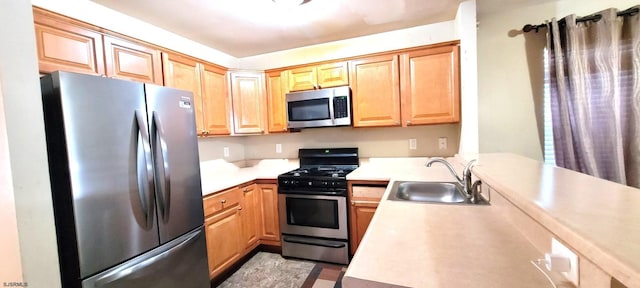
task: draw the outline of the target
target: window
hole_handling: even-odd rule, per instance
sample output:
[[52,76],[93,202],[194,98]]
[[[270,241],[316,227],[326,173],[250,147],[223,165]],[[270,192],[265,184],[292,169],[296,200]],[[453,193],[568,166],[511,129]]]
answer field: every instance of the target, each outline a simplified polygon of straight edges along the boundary
[[547,48],[544,48],[543,54],[544,66],[544,90],[543,88],[544,96],[543,104],[544,106],[543,113],[544,117],[543,121],[544,139],[544,145],[543,149],[544,157],[544,163],[552,165],[556,165],[555,156],[552,119],[551,110],[550,87],[550,63],[549,54]]

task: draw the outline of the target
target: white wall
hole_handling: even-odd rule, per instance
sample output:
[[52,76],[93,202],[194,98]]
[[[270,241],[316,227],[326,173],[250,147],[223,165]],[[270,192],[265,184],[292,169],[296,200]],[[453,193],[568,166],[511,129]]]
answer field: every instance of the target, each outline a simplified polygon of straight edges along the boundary
[[[458,151],[460,130],[460,125],[455,124],[439,125],[415,126],[403,128],[394,127],[378,128],[367,128],[335,127],[304,129],[298,133],[275,134],[247,137],[245,144],[245,158],[249,160],[254,159],[277,158],[297,158],[298,148],[325,148],[348,147],[358,147],[360,157],[413,157],[436,156],[452,156]],[[438,137],[446,137],[448,141],[448,149],[438,150]],[[417,149],[409,150],[409,139],[417,139]],[[275,144],[282,144],[282,153],[275,153]]]
[[[16,213],[23,278],[29,287],[60,287],[60,279],[50,186],[49,180],[40,90],[38,76],[37,59],[31,3],[26,0],[0,0],[0,39],[4,39],[0,48],[0,80],[2,84],[3,109],[4,113],[2,121],[6,126],[6,133],[0,133],[8,145],[12,182],[2,184],[12,186]],[[7,195],[11,191],[6,191],[1,194],[3,204],[11,201]],[[12,233],[11,228],[2,226],[2,233]],[[8,160],[3,157],[0,161],[5,168]],[[0,254],[0,261],[4,261],[5,254]],[[0,279],[0,281],[14,281],[14,279]]]
[[2,86],[0,82],[0,227],[2,227],[2,233],[0,233],[0,255],[3,255],[0,259],[0,282],[7,282],[9,281],[22,282],[22,269],[21,265],[18,232],[16,216],[13,185],[8,144],[2,93]]
[[302,64],[350,57],[393,50],[426,45],[442,42],[458,40],[454,21],[447,21],[432,24],[359,37],[298,48],[242,58],[238,62],[239,68],[263,70]]
[[[231,137],[216,137],[198,138],[199,156],[201,162],[210,160],[223,159],[228,162],[233,162],[240,161],[245,159],[245,146],[244,146],[246,137],[242,136],[235,136]],[[224,156],[224,150],[225,146],[229,151],[229,156]]]
[[460,54],[461,116],[462,120],[461,125],[461,135],[459,151],[460,154],[473,154],[478,153],[479,149],[478,128],[478,81],[477,58],[476,8],[476,0],[461,2],[456,17],[456,27],[460,40]]
[[610,7],[625,9],[638,4],[638,0],[602,0],[598,1],[565,0],[561,1],[524,5],[506,10],[479,15],[478,46],[479,140],[480,152],[511,152],[539,160],[543,160],[541,138],[543,134],[542,125],[543,74],[542,53],[546,41],[544,32],[522,34],[520,31],[525,24],[539,24],[553,17],[560,18],[573,13],[582,16],[597,12]]
[[36,6],[61,14],[104,28],[148,42],[163,47],[192,56],[207,61],[227,67],[237,67],[236,58],[225,53],[193,41],[155,26],[93,2],[86,0],[32,0],[31,3]]

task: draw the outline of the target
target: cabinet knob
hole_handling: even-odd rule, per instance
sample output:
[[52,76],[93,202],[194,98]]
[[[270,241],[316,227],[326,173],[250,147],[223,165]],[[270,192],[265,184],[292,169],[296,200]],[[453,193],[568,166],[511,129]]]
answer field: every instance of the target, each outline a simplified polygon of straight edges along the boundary
[[410,125],[411,123],[411,121],[409,120],[405,122],[407,123],[405,124]]
[[239,205],[238,210],[242,210],[242,207],[240,206]]
[[245,187],[242,191],[246,193],[247,191],[248,193],[248,189],[246,188]]
[[226,200],[224,199],[220,201],[222,202],[220,203],[225,204],[226,202]]

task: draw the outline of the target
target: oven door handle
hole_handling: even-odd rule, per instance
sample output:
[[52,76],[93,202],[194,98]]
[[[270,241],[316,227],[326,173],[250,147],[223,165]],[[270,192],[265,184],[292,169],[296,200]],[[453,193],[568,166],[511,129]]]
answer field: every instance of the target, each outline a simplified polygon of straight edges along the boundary
[[283,241],[290,243],[303,244],[319,246],[331,248],[342,248],[346,246],[346,244],[344,243],[340,243],[333,241],[328,241],[317,239],[304,239],[296,237],[295,238],[291,237],[284,236]]
[[292,195],[305,197],[303,196],[346,196],[346,189],[335,191],[330,191],[314,192],[296,189],[297,190],[284,190],[280,189],[278,192],[279,194]]

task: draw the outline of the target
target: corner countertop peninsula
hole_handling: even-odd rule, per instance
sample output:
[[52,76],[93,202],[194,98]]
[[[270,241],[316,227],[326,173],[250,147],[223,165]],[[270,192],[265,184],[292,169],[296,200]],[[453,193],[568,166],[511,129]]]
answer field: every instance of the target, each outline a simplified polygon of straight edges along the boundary
[[[479,159],[473,170],[474,175],[491,187],[496,203],[488,206],[451,205],[393,201],[387,199],[390,189],[385,192],[367,231],[343,278],[343,287],[551,287],[550,283],[529,261],[544,258],[544,251],[539,251],[512,222],[508,220],[497,200],[515,207],[530,217],[604,272],[628,287],[640,287],[640,194],[640,190],[549,165],[513,154],[482,154],[469,157],[448,158],[461,171],[465,159]],[[348,180],[391,180],[389,187],[396,181],[405,180],[434,181],[454,181],[444,166],[434,164],[428,168],[423,166],[427,158],[410,158],[405,161],[367,163],[347,176]],[[568,287],[567,282],[561,281],[559,287]]]

